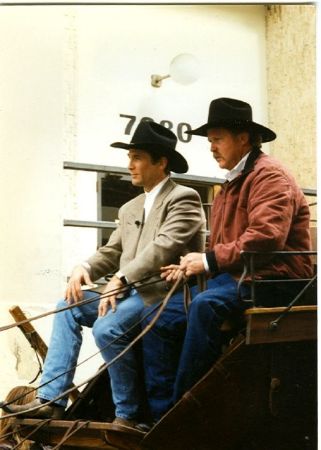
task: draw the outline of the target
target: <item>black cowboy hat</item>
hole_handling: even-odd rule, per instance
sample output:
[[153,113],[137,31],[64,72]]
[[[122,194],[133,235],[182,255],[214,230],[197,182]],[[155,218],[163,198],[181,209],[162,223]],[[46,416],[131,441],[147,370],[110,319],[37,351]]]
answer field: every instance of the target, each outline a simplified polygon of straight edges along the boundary
[[127,149],[139,149],[147,151],[148,153],[167,157],[169,162],[169,169],[177,173],[184,173],[188,171],[188,164],[185,158],[180,153],[175,150],[177,139],[174,133],[160,124],[150,121],[141,121],[138,125],[129,144],[120,142],[115,142],[110,145],[113,147]]
[[208,122],[195,130],[188,131],[187,133],[194,135],[207,136],[207,131],[212,128],[219,127],[225,127],[237,128],[242,127],[256,131],[262,138],[262,142],[270,142],[276,138],[276,134],[268,128],[252,121],[252,107],[247,103],[240,100],[228,98],[219,98],[212,101],[209,108]]

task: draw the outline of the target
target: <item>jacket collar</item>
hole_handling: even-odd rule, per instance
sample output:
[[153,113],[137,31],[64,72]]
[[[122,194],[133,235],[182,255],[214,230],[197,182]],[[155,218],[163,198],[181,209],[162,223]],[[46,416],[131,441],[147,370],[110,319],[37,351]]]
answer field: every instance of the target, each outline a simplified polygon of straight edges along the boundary
[[251,171],[253,170],[256,161],[259,157],[259,156],[263,154],[263,153],[259,148],[255,147],[251,150],[251,151],[246,161],[244,168],[242,172],[242,175],[246,174]]
[[242,177],[246,176],[252,171],[257,160],[262,154],[264,154],[259,148],[255,147],[250,151],[250,152],[246,161],[244,168],[240,174],[235,178],[229,182],[230,181],[227,181],[222,185],[226,187],[230,185],[231,185]]
[[164,200],[167,196],[170,191],[176,186],[176,184],[170,177],[162,187],[160,191],[156,197],[153,205],[152,210],[157,209],[161,206]]

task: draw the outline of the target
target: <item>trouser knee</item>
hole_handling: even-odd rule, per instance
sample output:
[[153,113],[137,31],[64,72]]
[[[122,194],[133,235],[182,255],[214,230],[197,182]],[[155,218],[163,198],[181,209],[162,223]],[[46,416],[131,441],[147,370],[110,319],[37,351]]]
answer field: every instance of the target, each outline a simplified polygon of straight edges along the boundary
[[56,309],[61,309],[66,307],[67,306],[68,306],[67,302],[63,299],[60,299],[57,303],[56,305]]
[[196,316],[194,315],[206,318],[210,312],[212,314],[215,309],[209,299],[201,294],[195,297],[191,303],[189,307],[189,317]]
[[94,337],[96,344],[100,349],[116,338],[115,332],[114,334],[112,330],[107,324],[106,324],[104,320],[100,319],[98,319],[95,323],[92,329],[92,333]]

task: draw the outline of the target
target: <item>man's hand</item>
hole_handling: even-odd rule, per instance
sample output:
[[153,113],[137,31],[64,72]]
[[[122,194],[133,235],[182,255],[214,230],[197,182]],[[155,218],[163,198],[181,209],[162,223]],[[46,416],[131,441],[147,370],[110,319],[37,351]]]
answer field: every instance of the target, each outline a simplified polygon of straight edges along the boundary
[[[113,276],[106,286],[102,294],[102,298],[101,298],[98,309],[98,316],[100,317],[105,316],[108,311],[109,307],[111,307],[113,312],[117,311],[116,310],[116,297],[118,294],[118,290],[124,287],[123,283],[122,282],[118,277],[114,276]],[[109,295],[108,294],[109,292],[113,292]]]
[[180,269],[184,272],[187,277],[190,277],[192,275],[196,275],[205,272],[205,269],[202,256],[202,253],[198,253],[194,252],[193,253],[189,253],[185,256],[180,258]]
[[83,295],[81,288],[82,285],[93,285],[93,283],[88,272],[82,265],[77,265],[73,270],[68,283],[65,293],[65,298],[70,305],[75,302],[82,301]]
[[168,282],[175,282],[178,278],[181,273],[185,273],[181,270],[179,265],[171,264],[172,265],[165,266],[160,268],[161,272],[160,276]]
[[180,258],[180,265],[172,264],[161,268],[161,277],[166,279],[167,282],[173,282],[177,280],[180,273],[183,273],[185,277],[189,277],[192,275],[196,275],[204,272],[205,269],[201,253],[192,252],[185,256]]

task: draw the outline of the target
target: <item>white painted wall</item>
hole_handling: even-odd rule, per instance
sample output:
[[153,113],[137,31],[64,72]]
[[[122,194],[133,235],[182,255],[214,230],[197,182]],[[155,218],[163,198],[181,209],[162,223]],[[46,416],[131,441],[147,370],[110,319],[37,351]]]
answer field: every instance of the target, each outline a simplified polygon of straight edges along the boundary
[[[215,97],[224,96],[239,97],[252,102],[257,120],[266,121],[265,75],[264,6],[146,6],[115,6],[77,9],[77,23],[79,64],[78,69],[78,157],[81,161],[125,165],[127,161],[126,152],[108,147],[111,141],[129,139],[124,133],[126,119],[120,118],[118,114],[129,114],[140,118],[147,115],[158,121],[166,119],[174,122],[174,132],[178,123],[188,121],[193,127],[206,122],[209,101]],[[167,74],[170,62],[177,54],[190,53],[196,56],[200,63],[200,79],[191,85],[181,85],[170,79],[163,81],[162,87],[158,89],[151,86],[150,77],[152,73]],[[180,143],[178,147],[188,159],[191,174],[214,175],[218,173],[202,138],[193,137],[189,144]],[[200,151],[202,158],[195,157]]]
[[[240,97],[252,103],[256,121],[266,123],[265,36],[264,6],[176,6],[134,5],[130,6],[99,6],[91,8],[85,7],[74,9],[74,24],[77,60],[76,77],[76,106],[77,128],[75,158],[82,162],[122,166],[127,167],[127,151],[110,148],[110,143],[117,141],[129,142],[131,137],[124,133],[128,120],[120,117],[120,114],[135,116],[136,120],[131,134],[142,117],[150,117],[157,121],[168,120],[173,123],[175,133],[179,123],[188,122],[193,128],[206,122],[210,100],[222,96]],[[222,176],[223,171],[219,169],[212,157],[205,138],[193,137],[189,143],[178,142],[177,149],[183,153],[188,160],[191,174],[214,176]],[[96,188],[92,174],[82,174],[72,175],[78,178],[72,189],[74,205],[67,212],[68,217],[91,220],[96,218]],[[200,65],[200,76],[198,81],[189,85],[178,84],[171,79],[164,80],[161,88],[152,87],[150,81],[151,74],[167,75],[170,63],[175,56],[184,53],[189,53],[198,58]],[[89,230],[74,230],[65,230],[66,244],[72,250],[65,253],[65,272],[79,260],[79,256],[85,257],[96,242],[96,236]],[[87,245],[78,245],[86,240]]]
[[[62,166],[64,160],[111,165],[127,166],[126,152],[109,146],[111,142],[131,139],[124,132],[125,120],[118,114],[152,117],[155,121],[170,120],[175,126],[182,121],[195,127],[206,122],[209,102],[215,97],[228,96],[241,98],[252,103],[256,122],[267,123],[264,9],[262,5],[243,6],[196,5],[88,6],[0,6],[0,81],[1,215],[0,219],[2,256],[1,261],[0,299],[1,325],[11,320],[6,312],[11,305],[18,303],[31,315],[52,307],[63,290],[66,278],[74,264],[93,253],[96,246],[96,230],[63,229],[63,218],[93,220],[97,218],[96,179],[95,174],[63,171]],[[0,358],[7,360],[6,368],[0,372],[0,394],[7,392],[8,388],[32,378],[36,370],[35,362],[16,332],[0,333]],[[168,78],[159,90],[150,86],[150,75],[156,73],[166,75],[171,60],[180,53],[192,53],[200,61],[200,79],[189,86],[180,85]],[[188,159],[191,174],[219,176],[205,139],[194,137],[190,143],[179,143],[177,147]],[[37,324],[46,340],[50,330],[50,320]]]

